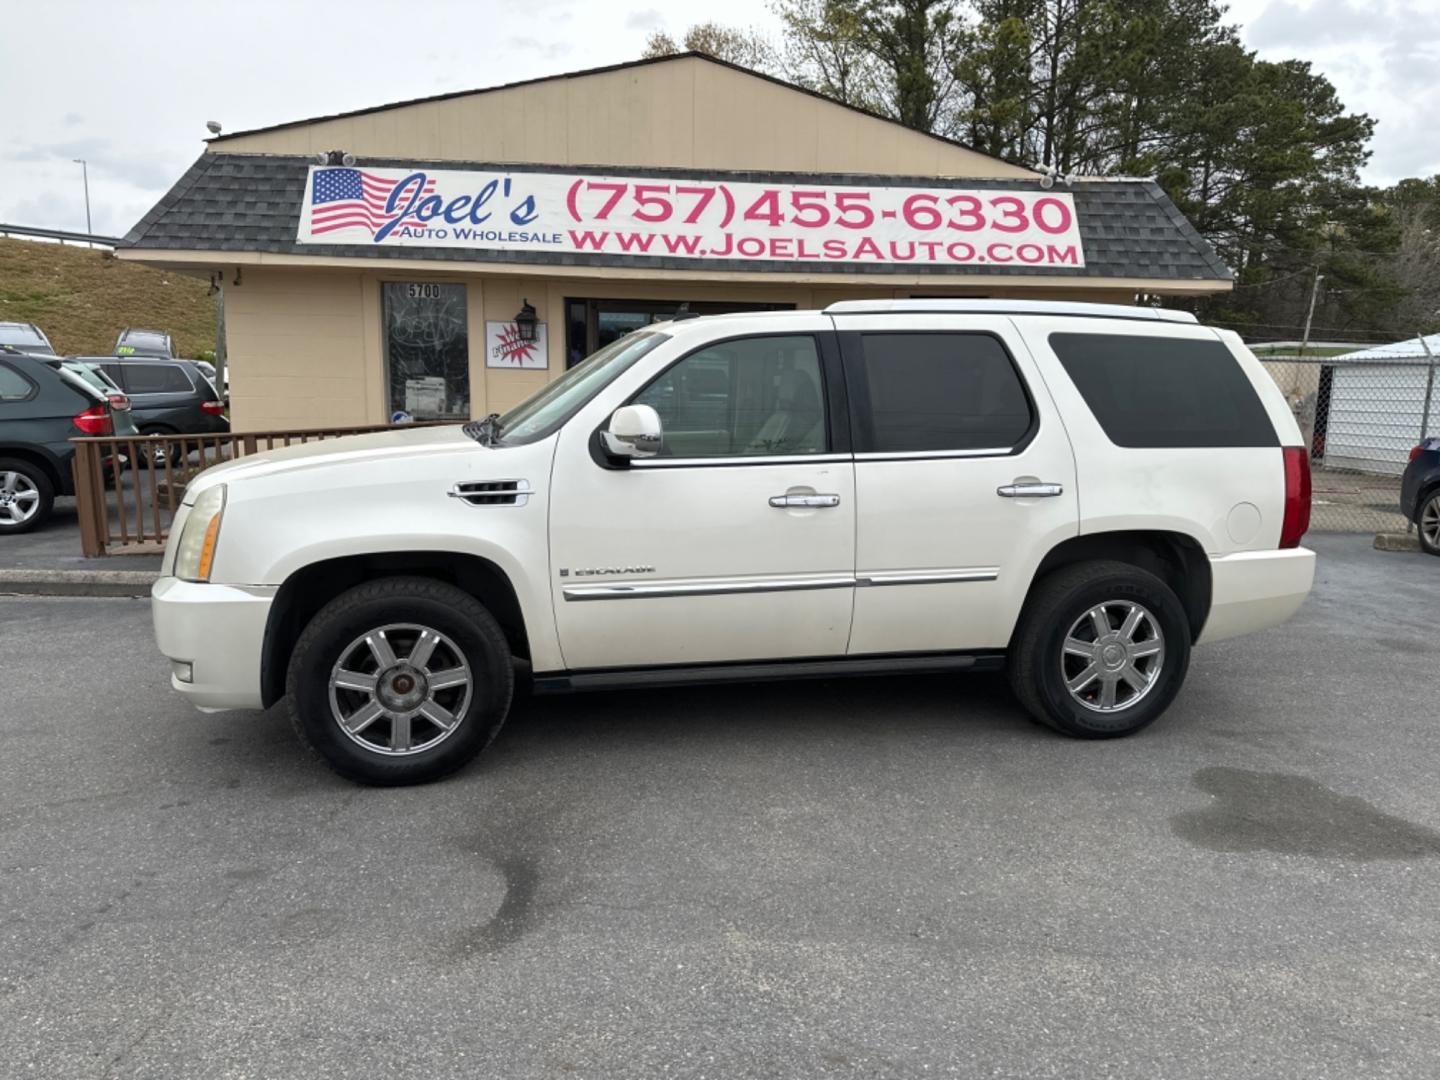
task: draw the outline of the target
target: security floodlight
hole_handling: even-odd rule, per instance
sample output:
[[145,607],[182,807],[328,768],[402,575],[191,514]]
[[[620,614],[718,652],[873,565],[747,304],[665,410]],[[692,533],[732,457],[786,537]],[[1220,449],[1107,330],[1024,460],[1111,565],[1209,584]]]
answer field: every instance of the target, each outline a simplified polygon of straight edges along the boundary
[[352,166],[355,164],[356,160],[355,156],[347,152],[341,156],[341,162],[346,166]]
[[205,126],[210,133],[214,135],[218,135],[221,133],[222,127],[218,121],[211,120],[207,121]]
[[330,164],[330,158],[328,152],[321,152],[315,155],[314,159],[317,165],[324,166]]

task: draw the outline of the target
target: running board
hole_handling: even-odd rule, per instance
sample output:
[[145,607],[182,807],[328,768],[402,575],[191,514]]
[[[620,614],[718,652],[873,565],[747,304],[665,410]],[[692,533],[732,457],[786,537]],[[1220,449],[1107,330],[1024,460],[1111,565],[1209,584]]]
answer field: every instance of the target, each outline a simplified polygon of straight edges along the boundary
[[650,668],[584,670],[565,673],[542,673],[534,676],[533,685],[535,694],[552,694],[584,691],[782,680],[999,670],[1005,665],[1002,653],[946,653],[784,661],[728,663]]

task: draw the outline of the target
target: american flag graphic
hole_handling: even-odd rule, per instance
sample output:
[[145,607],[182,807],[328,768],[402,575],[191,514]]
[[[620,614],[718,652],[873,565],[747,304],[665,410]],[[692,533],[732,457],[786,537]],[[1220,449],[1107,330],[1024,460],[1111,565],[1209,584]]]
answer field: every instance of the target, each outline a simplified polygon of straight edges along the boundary
[[[386,203],[399,182],[354,168],[329,168],[316,170],[313,177],[311,223],[311,233],[318,234],[346,228],[363,228],[373,236],[384,225],[400,217],[402,209],[411,203],[413,192],[403,192],[397,200],[395,212],[386,212]],[[435,182],[427,177],[422,195],[434,194]],[[407,222],[405,227],[426,228],[421,222]]]

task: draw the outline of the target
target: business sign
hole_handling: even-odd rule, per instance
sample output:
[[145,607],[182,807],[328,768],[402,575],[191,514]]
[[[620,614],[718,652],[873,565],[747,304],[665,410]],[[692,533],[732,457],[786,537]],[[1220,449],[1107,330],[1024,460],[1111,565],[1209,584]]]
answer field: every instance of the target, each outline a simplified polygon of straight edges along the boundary
[[311,166],[297,236],[297,243],[541,252],[619,257],[842,264],[848,266],[919,264],[944,267],[1011,266],[1077,269],[1085,265],[1073,198],[1069,193],[1009,190],[780,184],[542,173],[502,173]]
[[535,341],[522,340],[516,323],[512,321],[485,321],[485,344],[486,366],[492,368],[544,369],[548,367],[547,333],[545,323],[537,323]]

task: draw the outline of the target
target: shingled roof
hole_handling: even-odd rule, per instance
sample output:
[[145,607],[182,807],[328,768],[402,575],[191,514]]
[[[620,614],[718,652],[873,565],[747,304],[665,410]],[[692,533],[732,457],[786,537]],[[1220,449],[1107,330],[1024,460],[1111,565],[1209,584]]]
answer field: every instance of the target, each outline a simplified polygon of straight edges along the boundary
[[[704,259],[600,253],[302,244],[295,242],[311,157],[250,154],[205,153],[123,239],[122,247],[138,251],[268,252],[322,258],[344,257],[605,267],[622,266],[678,270],[803,272],[842,275],[858,272],[853,264]],[[1083,268],[996,266],[966,267],[965,274],[1229,282],[1231,272],[1156,184],[1146,180],[1084,179],[1066,189],[1074,198],[1086,264]],[[939,188],[1039,190],[1036,181],[803,174],[807,182]],[[366,157],[365,166],[529,173],[592,171],[575,167],[518,166],[506,163],[380,159]],[[673,179],[722,179],[737,182],[795,182],[799,174],[648,169],[626,169],[627,173]],[[902,273],[913,276],[918,268],[903,264],[865,264],[865,274]],[[939,277],[947,272],[944,268],[929,268]],[[614,171],[599,165],[593,171]]]

